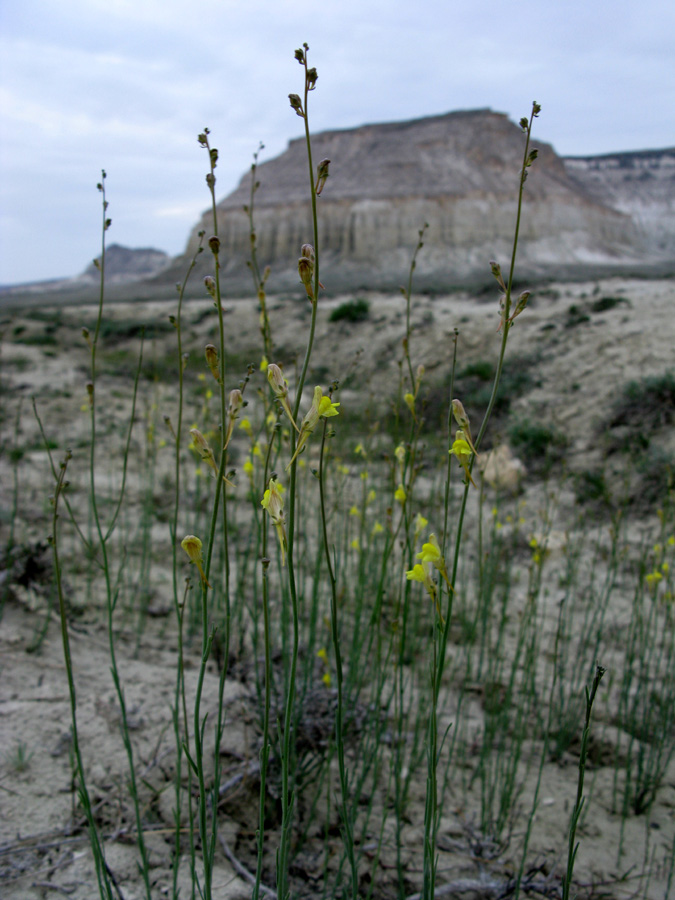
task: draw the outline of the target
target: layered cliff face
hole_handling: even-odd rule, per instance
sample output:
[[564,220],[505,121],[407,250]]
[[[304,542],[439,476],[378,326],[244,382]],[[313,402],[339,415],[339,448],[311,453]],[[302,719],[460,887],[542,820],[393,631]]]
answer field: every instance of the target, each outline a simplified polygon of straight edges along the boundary
[[[170,266],[171,259],[165,252],[152,248],[141,248],[135,249],[112,243],[106,250],[105,272],[108,282],[114,284],[132,282],[156,276]],[[80,276],[81,280],[97,283],[100,279],[100,272],[95,263],[91,263]]]
[[577,157],[564,159],[564,163],[567,173],[598,201],[631,217],[651,257],[675,260],[675,147],[670,149],[611,154],[593,157]]
[[[485,110],[454,113],[407,122],[369,125],[354,129],[321,133],[313,137],[314,163],[330,158],[330,175],[319,202],[323,281],[337,287],[348,283],[371,285],[396,283],[404,276],[422,224],[429,223],[424,247],[418,259],[417,276],[444,284],[484,272],[491,257],[505,262],[510,254],[524,141],[522,130],[504,115]],[[642,262],[650,255],[650,243],[628,213],[609,205],[567,166],[548,144],[534,140],[540,154],[527,184],[519,257],[521,269],[543,273],[550,268]],[[276,281],[297,281],[296,264],[301,244],[312,236],[304,139],[293,140],[284,154],[259,166],[257,176],[260,186],[255,196],[255,221],[259,262],[272,265]],[[250,201],[250,174],[245,175],[237,189],[217,205],[224,269],[233,275],[243,271],[250,251],[249,221],[242,207]],[[186,253],[193,252],[199,229],[213,230],[207,213],[191,234]]]

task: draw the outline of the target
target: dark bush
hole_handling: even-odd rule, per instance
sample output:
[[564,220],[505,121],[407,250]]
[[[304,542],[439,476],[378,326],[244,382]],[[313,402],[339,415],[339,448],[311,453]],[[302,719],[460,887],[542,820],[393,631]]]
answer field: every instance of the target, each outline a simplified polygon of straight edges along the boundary
[[363,321],[368,319],[370,312],[370,303],[365,299],[359,298],[341,304],[332,311],[329,317],[330,322],[342,321],[355,322]]
[[566,436],[554,428],[524,419],[511,426],[508,433],[509,441],[515,452],[522,457],[530,470],[540,474],[547,474],[552,465],[563,457],[567,441]]
[[599,299],[592,304],[591,311],[595,313],[604,312],[613,309],[622,304],[630,305],[630,302],[626,298],[606,296]]

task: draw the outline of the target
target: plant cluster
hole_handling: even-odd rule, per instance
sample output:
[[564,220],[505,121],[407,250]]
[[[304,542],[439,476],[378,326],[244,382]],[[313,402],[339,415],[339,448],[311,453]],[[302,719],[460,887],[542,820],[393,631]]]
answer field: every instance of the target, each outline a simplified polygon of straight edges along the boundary
[[[206,154],[213,233],[202,233],[167,326],[175,336],[170,395],[142,380],[143,342],[135,370],[125,429],[103,438],[102,424],[108,411],[100,357],[102,344],[135,333],[129,322],[107,325],[104,313],[106,240],[110,222],[104,172],[98,186],[102,200],[101,288],[95,325],[82,331],[90,363],[81,403],[90,428],[85,460],[76,447],[58,460],[38,404],[34,406],[52,470],[50,541],[71,715],[73,784],[93,855],[96,888],[104,900],[121,895],[108,852],[109,835],[93,794],[77,708],[77,664],[70,647],[71,616],[63,574],[77,575],[91,607],[100,599],[126,762],[125,816],[136,843],[142,894],[149,900],[156,895],[148,843],[149,815],[159,803],[140,769],[118,650],[120,632],[132,626],[141,644],[158,568],[168,570],[176,653],[170,714],[172,812],[170,897],[182,896],[178,876],[188,867],[192,898],[216,899],[221,851],[250,884],[250,896],[364,898],[417,896],[429,900],[455,889],[439,862],[447,822],[472,799],[477,800],[475,820],[463,819],[467,858],[495,865],[491,894],[547,893],[551,883],[531,864],[530,850],[547,767],[575,759],[568,795],[570,814],[559,826],[563,860],[555,882],[566,899],[573,889],[575,861],[589,812],[598,721],[621,730],[614,765],[613,803],[622,824],[652,809],[675,754],[674,511],[668,491],[661,496],[657,542],[643,547],[637,562],[626,557],[625,518],[618,512],[596,531],[583,519],[567,533],[556,560],[553,534],[558,497],[547,492],[536,524],[519,501],[492,494],[481,473],[489,422],[532,382],[531,366],[508,361],[509,335],[530,299],[513,288],[525,182],[537,157],[530,140],[539,104],[520,122],[524,141],[511,257],[506,267],[490,260],[501,315],[496,359],[460,368],[457,337],[450,343],[451,375],[443,390],[440,441],[430,447],[424,441],[426,371],[410,328],[414,273],[428,225],[420,228],[403,296],[405,322],[393,420],[350,434],[351,403],[340,398],[339,371],[316,385],[312,354],[321,297],[320,195],[329,190],[330,160],[313,160],[308,109],[319,78],[305,44],[294,53],[302,74],[302,93],[289,95],[290,106],[304,125],[311,227],[296,261],[307,317],[305,353],[294,362],[275,343],[268,293],[272,272],[258,260],[255,221],[258,153],[251,169],[249,266],[259,313],[259,359],[243,367],[235,336],[225,331],[216,178],[219,154],[206,127],[197,140]],[[232,851],[223,835],[222,812],[229,813],[221,750],[227,723],[226,685],[244,670],[254,698],[256,754],[240,780],[257,790],[255,825]],[[186,334],[185,286],[201,252],[212,264],[203,288],[212,305],[213,341],[200,348],[197,378]],[[510,438],[537,468],[559,461],[565,440],[553,429],[526,419],[511,425]],[[629,624],[618,648],[607,628],[611,599],[621,578],[635,585]],[[355,300],[335,309],[330,320],[360,321],[369,314],[367,301]],[[128,480],[142,472],[139,507],[130,512]],[[31,763],[31,752],[22,746],[12,762],[17,771]],[[550,627],[551,585],[556,585],[557,621]],[[154,526],[160,522],[165,536],[159,558]],[[507,866],[496,868],[509,846],[515,847]],[[185,677],[196,647],[195,678]]]

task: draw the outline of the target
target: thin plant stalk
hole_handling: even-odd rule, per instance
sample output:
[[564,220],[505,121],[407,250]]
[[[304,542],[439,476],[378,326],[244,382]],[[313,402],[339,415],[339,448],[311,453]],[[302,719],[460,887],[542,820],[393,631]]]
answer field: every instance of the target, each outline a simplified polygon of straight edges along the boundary
[[68,683],[70,701],[72,738],[79,797],[85,813],[96,872],[97,882],[101,900],[113,900],[113,890],[104,853],[103,845],[98,832],[87,787],[77,724],[76,693],[69,639],[66,607],[62,584],[61,569],[58,547],[58,505],[63,491],[67,484],[65,480],[68,462],[73,457],[69,450],[60,466],[52,502],[52,528],[49,541],[52,547],[64,658]]
[[586,709],[584,729],[582,734],[576,799],[571,818],[569,830],[568,853],[566,873],[563,879],[563,885],[562,900],[569,900],[575,860],[579,845],[576,841],[576,830],[582,811],[585,799],[583,794],[585,769],[588,750],[588,742],[590,734],[591,713],[598,688],[606,670],[602,666],[596,665],[596,672],[590,690],[587,686],[585,690],[586,700]]
[[353,813],[350,800],[349,781],[345,760],[344,721],[344,684],[338,613],[337,583],[328,540],[324,471],[324,464],[328,424],[328,420],[324,418],[322,437],[320,450],[319,473],[320,513],[324,550],[331,592],[331,633],[335,658],[337,690],[338,694],[335,718],[335,733],[341,794],[340,812],[342,819],[342,832],[345,849],[350,867],[353,900],[358,900],[358,869],[354,850]]

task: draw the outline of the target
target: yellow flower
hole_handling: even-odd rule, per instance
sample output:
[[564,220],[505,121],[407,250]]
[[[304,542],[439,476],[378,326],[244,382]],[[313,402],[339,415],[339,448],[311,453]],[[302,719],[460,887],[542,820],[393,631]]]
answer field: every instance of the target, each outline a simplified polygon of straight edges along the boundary
[[430,581],[430,576],[427,567],[419,563],[414,565],[411,570],[406,571],[406,576],[408,580],[416,581],[427,585]]
[[406,503],[406,492],[402,484],[399,485],[394,494],[394,499],[402,505]]
[[472,478],[469,467],[473,452],[468,442],[466,441],[464,432],[458,428],[450,453],[456,456],[465,473],[467,479],[476,487],[476,485]]
[[415,581],[422,583],[433,601],[441,623],[444,623],[443,617],[441,613],[436,586],[431,576],[429,563],[419,564],[414,565],[412,569],[406,572],[406,577],[408,580]]
[[352,549],[359,550],[360,546],[359,541],[356,537],[351,541],[350,545]]
[[322,675],[322,680],[326,687],[330,687],[331,683],[331,676],[329,672],[325,672],[323,676]]
[[315,386],[313,401],[309,410],[303,419],[300,427],[298,440],[295,452],[286,468],[289,469],[303,448],[309,437],[318,423],[320,418],[328,418],[339,414],[337,408],[341,403],[336,402],[332,402],[330,396],[324,396],[320,386]]
[[254,471],[254,467],[252,462],[249,458],[243,465],[244,472],[250,477],[252,476]]
[[351,507],[348,515],[356,517],[360,517],[360,512],[358,508],[354,505]]
[[453,415],[460,429],[462,430],[464,438],[473,452],[476,453],[475,447],[471,435],[470,422],[462,403],[457,399],[453,399],[451,404]]
[[380,522],[375,522],[371,533],[373,537],[384,531],[384,529]]
[[404,400],[414,418],[416,418],[415,407],[415,398],[413,394],[408,392],[404,396]]
[[422,560],[423,563],[429,562],[435,565],[443,559],[439,545],[434,533],[429,536],[429,542],[423,544],[422,550],[417,554],[417,558]]
[[405,446],[401,442],[396,448],[394,452],[395,457],[402,466],[405,461],[406,453]]
[[435,534],[429,534],[429,541],[423,544],[422,550],[417,553],[417,558],[421,560],[423,564],[431,564],[438,570],[450,590],[454,590],[449,581],[445,561]]
[[420,513],[418,513],[415,518],[414,523],[414,542],[417,542],[421,534],[426,528],[428,524],[428,520]]
[[240,421],[239,428],[245,432],[249,438],[253,439],[253,432],[251,424],[249,419],[245,417]]
[[338,473],[342,474],[343,475],[348,475],[350,470],[349,469],[346,465],[338,465],[337,468]]
[[264,371],[263,372],[267,371],[269,363],[266,357],[267,356],[263,356],[260,363],[260,371]]
[[189,558],[191,562],[197,566],[202,582],[206,587],[210,587],[202,566],[202,543],[200,539],[194,535],[186,535],[181,542],[181,546]]
[[366,497],[366,505],[369,505],[375,501],[376,497],[376,492],[374,489],[370,489]]
[[317,653],[317,657],[322,660],[325,664],[328,664],[328,657],[327,652],[325,648],[321,648]]
[[337,408],[341,404],[338,402],[332,402],[330,396],[322,396],[319,405],[319,417],[326,418],[339,415]]

